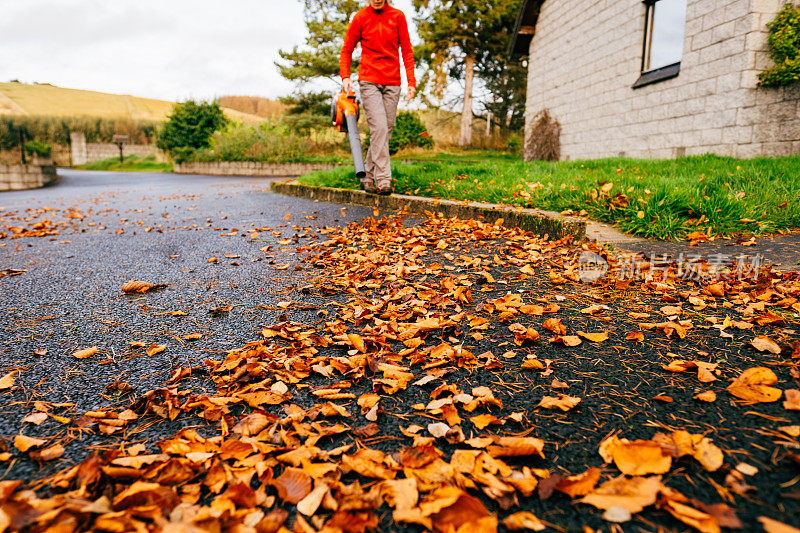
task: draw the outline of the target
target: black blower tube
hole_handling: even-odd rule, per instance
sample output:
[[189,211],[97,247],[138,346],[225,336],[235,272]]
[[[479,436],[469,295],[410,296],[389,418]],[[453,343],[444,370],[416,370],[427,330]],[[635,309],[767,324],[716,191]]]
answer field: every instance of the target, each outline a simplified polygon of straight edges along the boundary
[[346,114],[347,129],[352,156],[357,178],[360,180],[366,177],[365,167],[360,136],[358,131],[356,115]]

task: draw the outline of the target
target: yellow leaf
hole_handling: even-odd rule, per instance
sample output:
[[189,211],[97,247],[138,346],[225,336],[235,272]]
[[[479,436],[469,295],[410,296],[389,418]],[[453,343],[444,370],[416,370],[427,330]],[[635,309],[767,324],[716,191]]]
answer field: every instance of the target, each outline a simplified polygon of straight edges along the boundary
[[590,341],[599,343],[608,340],[609,337],[607,332],[593,333],[589,333],[578,331],[577,334],[582,337]]
[[764,367],[756,367],[745,370],[727,389],[729,393],[737,397],[752,402],[774,402],[778,400],[782,394],[782,390],[769,386],[777,383],[777,377],[771,369]]
[[92,347],[76,351],[72,355],[76,358],[80,359],[84,359],[96,354],[99,350],[97,346]]
[[15,375],[20,371],[15,370],[10,372],[1,378],[0,379],[0,390],[10,389],[13,385],[15,380]]
[[164,351],[167,347],[167,345],[163,344],[157,345],[153,344],[153,345],[148,346],[146,352],[148,356],[152,356],[159,353]]

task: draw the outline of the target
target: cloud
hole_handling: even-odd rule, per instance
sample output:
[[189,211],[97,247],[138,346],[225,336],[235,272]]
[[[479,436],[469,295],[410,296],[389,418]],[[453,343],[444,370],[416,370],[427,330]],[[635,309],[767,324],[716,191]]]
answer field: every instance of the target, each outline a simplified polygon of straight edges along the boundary
[[[0,82],[14,79],[52,83],[60,86],[166,99],[209,98],[230,94],[249,94],[275,98],[290,93],[294,86],[280,76],[274,62],[279,59],[278,51],[302,44],[306,35],[301,1],[292,0],[232,0],[227,3],[204,0],[0,0],[0,34],[2,38],[3,60],[0,64]],[[395,4],[410,15],[410,0],[400,0]]]

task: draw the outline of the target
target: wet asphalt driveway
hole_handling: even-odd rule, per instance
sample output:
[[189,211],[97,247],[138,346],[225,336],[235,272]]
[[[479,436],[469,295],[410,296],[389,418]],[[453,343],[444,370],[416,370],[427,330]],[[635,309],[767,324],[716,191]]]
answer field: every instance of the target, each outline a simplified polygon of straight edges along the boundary
[[[0,193],[0,232],[49,219],[59,229],[55,236],[0,238],[0,273],[7,269],[26,270],[22,274],[0,277],[0,376],[18,368],[13,391],[4,393],[0,413],[0,447],[12,447],[15,434],[47,437],[66,434],[52,417],[38,427],[22,422],[37,400],[75,405],[52,408],[51,412],[66,417],[119,402],[163,385],[176,366],[195,366],[260,337],[262,328],[285,318],[316,321],[314,303],[286,308],[286,302],[299,300],[302,281],[315,274],[296,261],[298,247],[311,241],[304,236],[309,228],[355,221],[373,214],[371,209],[322,203],[270,194],[268,178],[237,178],[167,174],[61,171],[61,183],[41,190]],[[19,479],[34,474],[40,466],[29,462],[0,463],[0,479]],[[123,295],[121,285],[132,279],[168,285],[163,290],[138,295]],[[68,445],[65,459],[82,460],[87,446],[103,440],[90,435]],[[165,350],[150,357],[130,342],[166,346]],[[86,359],[75,359],[74,351],[97,346],[98,353]],[[200,333],[202,338],[190,342],[185,335]]]

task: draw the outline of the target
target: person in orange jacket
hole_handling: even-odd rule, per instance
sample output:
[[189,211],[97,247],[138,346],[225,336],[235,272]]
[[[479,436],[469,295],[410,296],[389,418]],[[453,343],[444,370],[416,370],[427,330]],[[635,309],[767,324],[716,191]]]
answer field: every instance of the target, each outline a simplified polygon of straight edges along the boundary
[[388,144],[394,128],[397,108],[401,90],[401,79],[399,49],[402,53],[408,84],[407,102],[416,94],[416,84],[413,53],[406,19],[403,12],[391,6],[387,0],[368,0],[368,6],[356,13],[348,27],[340,57],[340,72],[343,90],[348,92],[353,89],[350,72],[353,51],[360,41],[362,52],[358,76],[361,97],[370,133],[370,145],[365,162],[366,177],[361,182],[362,189],[369,193],[387,195],[392,193],[390,157]]

